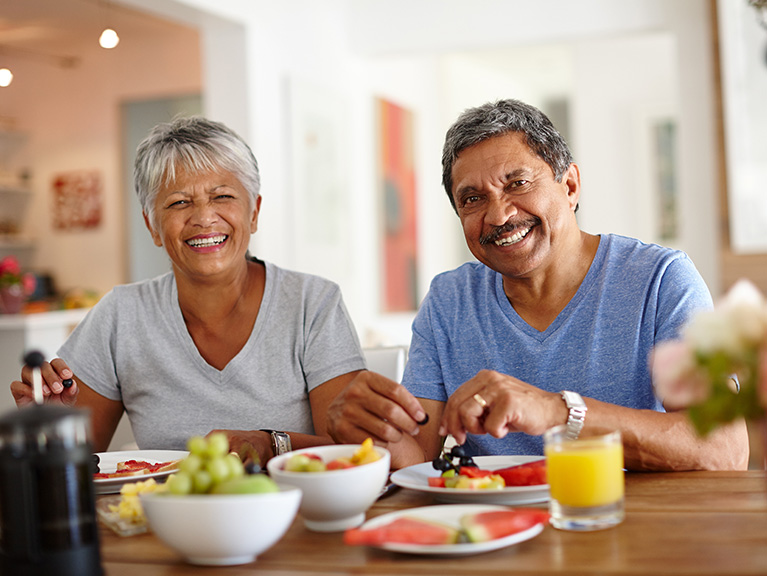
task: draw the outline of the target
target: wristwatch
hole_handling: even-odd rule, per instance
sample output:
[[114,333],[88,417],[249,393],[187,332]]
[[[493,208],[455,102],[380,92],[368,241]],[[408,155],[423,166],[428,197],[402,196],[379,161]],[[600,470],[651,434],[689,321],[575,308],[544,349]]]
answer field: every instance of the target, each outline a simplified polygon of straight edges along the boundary
[[580,394],[570,391],[561,391],[560,393],[569,411],[566,427],[566,436],[571,439],[577,439],[584,425],[587,407]]
[[260,431],[269,433],[271,438],[271,446],[274,456],[286,453],[292,451],[292,443],[289,434],[285,432],[266,429],[260,429]]

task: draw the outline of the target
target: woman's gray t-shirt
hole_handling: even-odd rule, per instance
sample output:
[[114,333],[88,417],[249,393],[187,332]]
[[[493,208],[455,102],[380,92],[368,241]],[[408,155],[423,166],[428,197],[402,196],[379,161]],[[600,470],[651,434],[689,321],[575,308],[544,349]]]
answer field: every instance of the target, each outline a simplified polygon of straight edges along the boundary
[[85,384],[108,399],[123,401],[138,445],[141,449],[184,449],[188,437],[206,434],[214,429],[251,430],[265,428],[314,433],[308,392],[334,377],[366,367],[359,341],[337,285],[319,277],[281,269],[267,261],[265,290],[258,317],[248,341],[222,371],[210,366],[200,355],[187,329],[178,303],[177,286],[172,272],[148,281],[116,287],[100,300],[57,352]]

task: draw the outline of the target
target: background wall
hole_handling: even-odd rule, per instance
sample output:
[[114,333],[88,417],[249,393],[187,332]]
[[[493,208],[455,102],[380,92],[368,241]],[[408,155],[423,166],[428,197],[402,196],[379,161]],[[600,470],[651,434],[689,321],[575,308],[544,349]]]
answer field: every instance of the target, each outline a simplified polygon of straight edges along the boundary
[[[501,97],[517,97],[561,116],[582,173],[584,188],[579,218],[584,229],[594,233],[615,232],[657,242],[653,154],[648,132],[654,118],[670,118],[677,124],[676,168],[680,222],[678,236],[671,244],[688,252],[716,296],[722,290],[718,260],[716,122],[711,3],[707,0],[537,0],[476,0],[470,4],[456,0],[295,0],[287,4],[261,0],[119,0],[120,4],[169,20],[189,32],[136,44],[122,41],[120,62],[96,63],[69,79],[54,73],[32,93],[16,96],[9,112],[21,111],[32,98],[37,100],[25,119],[35,136],[30,149],[35,158],[35,223],[50,220],[44,201],[50,174],[64,167],[97,166],[105,172],[106,220],[99,232],[45,240],[38,265],[55,267],[63,285],[88,285],[103,291],[127,279],[122,207],[121,179],[118,101],[201,92],[206,115],[229,124],[250,142],[262,168],[264,198],[260,227],[252,242],[253,253],[276,263],[329,277],[339,283],[364,343],[408,343],[412,313],[388,315],[380,313],[380,200],[375,178],[376,135],[374,98],[384,97],[413,111],[419,209],[419,295],[423,297],[433,276],[470,258],[456,217],[441,188],[440,157],[444,132],[463,108]],[[332,156],[317,174],[307,167],[297,128],[309,118],[332,119]],[[319,176],[325,183],[334,179],[333,201],[319,218],[306,219],[307,206],[317,201]],[[318,236],[331,239],[317,257],[306,256]]]

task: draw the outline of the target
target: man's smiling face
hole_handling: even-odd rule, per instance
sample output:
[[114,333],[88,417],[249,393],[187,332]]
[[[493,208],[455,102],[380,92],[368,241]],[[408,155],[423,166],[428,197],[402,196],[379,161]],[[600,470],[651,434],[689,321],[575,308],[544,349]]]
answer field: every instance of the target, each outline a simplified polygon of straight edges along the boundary
[[489,139],[461,151],[452,168],[453,196],[469,249],[479,261],[509,278],[527,277],[536,270],[544,270],[564,255],[557,251],[564,247],[560,241],[575,223],[574,212],[580,189],[577,167],[572,164],[560,183],[556,181],[549,165],[531,151],[522,133],[511,132]]

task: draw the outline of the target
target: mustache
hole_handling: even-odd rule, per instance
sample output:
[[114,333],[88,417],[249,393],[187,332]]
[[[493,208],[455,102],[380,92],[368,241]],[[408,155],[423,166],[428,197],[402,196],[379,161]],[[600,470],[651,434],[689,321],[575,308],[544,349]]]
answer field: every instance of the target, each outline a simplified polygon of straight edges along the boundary
[[540,219],[536,217],[520,222],[512,222],[510,221],[501,226],[494,227],[491,231],[486,234],[481,236],[479,240],[480,245],[484,245],[494,243],[504,234],[511,233],[521,229],[531,228],[542,223]]

